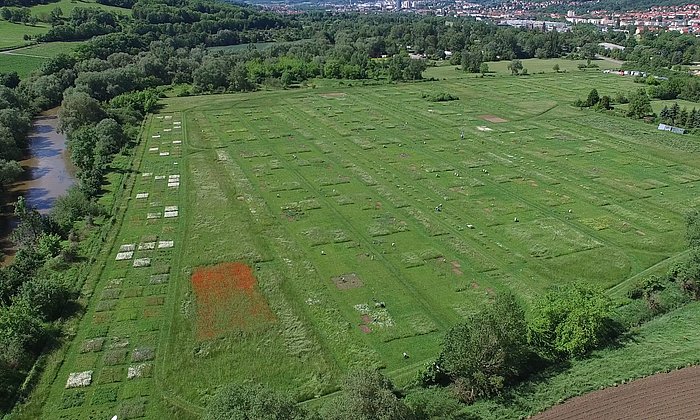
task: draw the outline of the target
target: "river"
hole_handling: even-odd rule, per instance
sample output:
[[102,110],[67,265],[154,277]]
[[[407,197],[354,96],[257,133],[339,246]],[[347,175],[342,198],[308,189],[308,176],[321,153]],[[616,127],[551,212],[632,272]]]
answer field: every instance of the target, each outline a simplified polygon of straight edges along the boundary
[[20,195],[24,196],[28,204],[35,208],[42,214],[46,214],[50,211],[58,197],[65,194],[68,188],[75,183],[74,169],[70,162],[67,150],[65,136],[57,132],[58,122],[58,108],[44,112],[34,119],[32,128],[28,140],[27,158],[20,162],[25,171],[22,177],[10,187],[3,200],[4,205],[0,217],[0,246],[4,254],[8,256],[3,263],[8,263],[14,253],[12,244],[8,238],[12,228],[16,225],[16,221],[12,215],[13,211],[13,204]]

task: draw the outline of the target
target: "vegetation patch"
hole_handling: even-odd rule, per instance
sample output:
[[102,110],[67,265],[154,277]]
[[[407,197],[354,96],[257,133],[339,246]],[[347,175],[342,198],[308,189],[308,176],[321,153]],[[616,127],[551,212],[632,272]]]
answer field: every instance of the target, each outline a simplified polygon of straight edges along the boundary
[[201,267],[195,270],[191,278],[192,286],[196,297],[197,315],[197,335],[200,340],[212,339],[234,331],[252,329],[261,324],[266,324],[274,320],[274,315],[270,310],[264,297],[256,288],[257,281],[249,266],[243,263],[224,263],[210,267]]

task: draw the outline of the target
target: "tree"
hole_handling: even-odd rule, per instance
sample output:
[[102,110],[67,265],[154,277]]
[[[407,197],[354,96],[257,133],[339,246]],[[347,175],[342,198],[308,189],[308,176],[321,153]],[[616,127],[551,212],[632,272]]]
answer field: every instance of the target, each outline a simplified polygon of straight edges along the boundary
[[[244,62],[236,62],[231,71],[229,75],[229,85],[231,90],[236,91],[242,92],[251,91],[255,90],[255,86],[249,78],[247,67],[246,67]],[[338,67],[338,72],[340,71]]]
[[659,116],[661,120],[661,122],[666,123],[672,123],[671,112],[668,107],[666,104],[660,112]]
[[67,232],[76,221],[86,216],[97,216],[101,211],[99,205],[91,201],[84,192],[74,186],[69,188],[66,194],[57,198],[51,211],[50,216],[63,232]]
[[44,222],[43,218],[36,209],[32,208],[26,201],[23,196],[20,196],[14,206],[14,215],[18,218],[19,222],[17,226],[12,233],[12,240],[21,247],[28,247],[33,248],[38,242],[40,237],[44,231]]
[[650,100],[645,90],[642,88],[637,91],[630,96],[629,101],[629,107],[627,112],[627,116],[640,119],[648,115],[654,114],[651,105]]
[[0,159],[0,190],[4,190],[10,183],[16,181],[23,172],[21,165],[17,161],[11,160]]
[[601,290],[585,285],[577,283],[570,285],[552,288],[535,304],[535,314],[530,324],[528,334],[530,343],[537,349],[541,356],[551,359],[557,359],[582,356],[600,345],[613,336],[611,301]]
[[466,402],[471,402],[480,397],[498,395],[507,384],[511,382],[521,374],[529,355],[527,343],[527,327],[524,311],[512,294],[502,294],[463,323],[456,326],[449,330],[444,339],[443,348],[435,364],[435,368],[446,373],[455,384],[461,399]]
[[0,84],[11,89],[12,89],[18,86],[20,82],[20,78],[17,72],[13,71],[8,73],[0,73]]
[[8,306],[0,306],[0,360],[11,367],[17,368],[27,357],[27,352],[33,352],[41,339],[44,329],[41,323],[30,308],[23,304],[15,304]]
[[680,107],[677,102],[674,102],[674,103],[670,109],[670,116],[672,123],[675,123],[680,113]]
[[688,122],[687,124],[688,128],[700,128],[700,114],[699,114],[697,109],[693,108],[689,114],[688,118]]
[[338,420],[352,419],[357,420],[372,420],[376,419],[391,420],[400,420],[412,418],[410,410],[395,394],[393,385],[390,380],[376,370],[358,369],[348,372],[342,385],[341,395],[321,410],[321,417],[325,419]]
[[291,420],[304,418],[304,410],[296,406],[295,402],[288,395],[267,389],[259,385],[247,385],[231,384],[220,389],[208,404],[205,412],[204,419],[209,420]]
[[99,102],[86,93],[77,91],[71,91],[64,96],[59,114],[59,130],[69,135],[75,130],[82,126],[99,122],[104,118],[104,112]]
[[508,68],[511,71],[512,75],[518,75],[519,73],[523,68],[523,66],[521,60],[517,59],[514,59],[509,63]]
[[60,24],[62,16],[63,16],[63,12],[61,8],[57,6],[51,11],[50,16],[50,22],[53,26],[54,25]]
[[480,71],[481,65],[483,62],[483,56],[481,51],[472,52],[468,50],[462,51],[462,69],[466,72],[473,73],[477,73]]
[[687,109],[684,107],[679,113],[677,118],[676,125],[683,127],[687,127],[688,125],[688,117],[689,115]]
[[59,278],[55,277],[40,277],[25,281],[21,286],[15,301],[20,301],[28,307],[32,312],[37,314],[45,320],[50,321],[59,318],[69,298],[69,290]]
[[599,103],[598,101],[597,107],[600,109],[608,110],[612,108],[611,105],[611,99],[609,96],[605,95],[601,97]]
[[479,70],[482,75],[489,73],[489,68],[488,64],[484,62],[485,63],[481,63],[480,68],[480,70]]
[[686,238],[690,247],[700,249],[700,210],[694,209],[685,214],[686,232]]
[[595,88],[590,91],[586,101],[586,106],[590,106],[589,107],[597,105],[600,100],[600,98],[597,90]]
[[94,130],[96,137],[97,145],[101,145],[102,149],[105,151],[105,155],[109,156],[117,152],[128,143],[128,139],[123,131],[122,126],[113,119],[111,118],[105,118],[98,123],[95,127]]
[[560,71],[560,67],[558,63],[553,66],[553,70],[557,73],[561,72]]

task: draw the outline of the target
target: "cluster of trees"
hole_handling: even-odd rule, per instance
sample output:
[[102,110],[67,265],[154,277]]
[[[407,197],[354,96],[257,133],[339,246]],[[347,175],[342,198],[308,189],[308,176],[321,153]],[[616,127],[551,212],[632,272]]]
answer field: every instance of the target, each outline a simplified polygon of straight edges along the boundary
[[47,33],[36,37],[40,42],[63,41],[78,41],[90,39],[93,37],[119,31],[122,29],[122,21],[128,19],[123,15],[95,8],[77,7],[72,10],[67,20],[61,19],[62,13],[55,9],[56,19],[52,19],[52,27]]
[[36,357],[59,337],[59,320],[74,311],[74,305],[69,304],[75,295],[75,268],[68,265],[76,259],[78,244],[76,234],[72,230],[73,224],[82,218],[99,214],[100,209],[78,189],[71,189],[67,195],[58,199],[50,215],[44,217],[28,205],[21,196],[15,206],[15,214],[19,222],[12,235],[12,239],[18,248],[12,263],[0,269],[0,412],[4,412],[12,406],[25,376],[31,369]]
[[615,326],[611,302],[602,291],[580,284],[574,284],[550,289],[534,306],[533,316],[527,321],[522,307],[512,295],[500,295],[492,302],[473,315],[465,322],[454,327],[446,334],[442,351],[436,361],[429,366],[422,380],[424,386],[449,386],[461,401],[469,403],[480,398],[487,398],[501,393],[509,386],[513,385],[538,369],[576,357],[583,357],[592,350],[614,339],[619,331]]
[[27,7],[39,4],[47,4],[51,1],[43,0],[0,0],[0,7],[12,6],[17,7]]
[[667,124],[679,127],[690,128],[700,128],[700,112],[694,107],[690,112],[685,107],[681,109],[677,102],[670,107],[666,106],[660,111],[659,117],[661,122]]
[[16,90],[18,78],[16,73],[4,74],[0,73],[0,191],[6,190],[7,186],[16,181],[23,171],[18,161],[22,156],[23,149],[26,145],[26,137],[31,127],[31,115],[24,99]]
[[424,407],[416,405],[409,405],[399,398],[399,394],[389,379],[376,370],[356,369],[348,373],[342,383],[340,392],[332,401],[318,409],[309,409],[298,406],[289,394],[277,391],[258,385],[248,385],[233,384],[222,387],[209,402],[203,417],[208,420],[236,420],[261,419],[276,420],[327,419],[332,420],[355,419],[360,420],[383,419],[412,419],[425,418],[420,415]]
[[39,21],[36,17],[32,15],[30,9],[27,7],[2,7],[0,10],[0,18],[7,21],[15,23],[22,23],[30,25],[34,25]]
[[700,80],[696,77],[685,75],[675,75],[665,80],[660,81],[657,79],[647,79],[647,83],[652,85],[649,88],[649,93],[652,97],[665,100],[676,99],[682,99],[694,102],[700,102]]
[[625,51],[619,50],[610,51],[608,54],[629,62],[627,67],[639,70],[651,70],[669,68],[678,65],[687,65],[700,60],[700,41],[691,34],[684,34],[674,31],[643,31],[638,39],[632,35],[626,40]]

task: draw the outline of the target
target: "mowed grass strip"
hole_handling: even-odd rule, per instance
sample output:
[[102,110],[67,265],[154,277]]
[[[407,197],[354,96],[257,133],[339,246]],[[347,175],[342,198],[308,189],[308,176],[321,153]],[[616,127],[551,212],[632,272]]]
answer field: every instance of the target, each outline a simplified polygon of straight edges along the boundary
[[[382,367],[401,384],[436,355],[444,332],[496,292],[511,291],[527,302],[553,284],[582,280],[607,289],[683,250],[683,212],[697,203],[698,161],[686,158],[697,138],[688,136],[684,145],[651,125],[570,107],[571,101],[596,86],[603,95],[634,89],[633,80],[594,71],[477,78],[447,67],[430,69],[427,75],[442,78],[439,82],[350,88],[324,80],[316,90],[296,90],[167,100],[165,112],[184,111],[187,139],[184,177],[188,192],[185,208],[187,242],[173,301],[182,309],[171,312],[164,379],[175,393],[194,407],[201,406],[200,395],[212,392],[214,383],[250,379],[293,392],[301,400],[332,391],[344,370],[353,365]],[[196,299],[189,281],[193,269],[224,262],[241,262],[250,266],[276,320],[252,331],[232,332],[216,341],[197,337]],[[433,103],[422,98],[423,92],[446,91],[461,97],[457,102]]]
[[[43,406],[43,417],[88,418],[117,416],[121,418],[160,418],[167,415],[161,392],[164,388],[158,384],[158,373],[166,351],[159,345],[163,327],[173,304],[167,299],[172,275],[179,267],[173,255],[182,243],[179,215],[152,220],[147,217],[148,213],[156,211],[164,215],[166,207],[179,206],[180,188],[167,186],[167,178],[180,174],[178,152],[182,145],[172,141],[182,141],[182,130],[175,128],[174,119],[181,120],[181,116],[169,114],[167,120],[164,115],[151,117],[146,123],[141,142],[134,155],[135,162],[128,174],[126,197],[118,204],[124,211],[121,224],[117,226],[118,232],[109,252],[95,290],[88,293],[91,297],[78,331],[51,386]],[[77,375],[89,378],[78,387],[72,387],[66,379]],[[157,147],[169,155],[147,152],[150,147]],[[156,181],[155,176],[165,176]]]
[[[34,26],[26,25],[18,23],[14,23],[0,19],[0,32],[3,36],[0,40],[0,50],[25,45],[29,43],[29,42],[23,39],[25,35],[35,36],[47,32],[50,27],[46,24],[40,23]],[[4,62],[6,57],[2,55],[3,60]]]
[[17,72],[22,79],[42,66],[43,63],[61,53],[69,53],[83,42],[52,42],[50,43],[43,43],[31,45],[21,48],[19,48],[4,52],[0,52],[0,72]]

